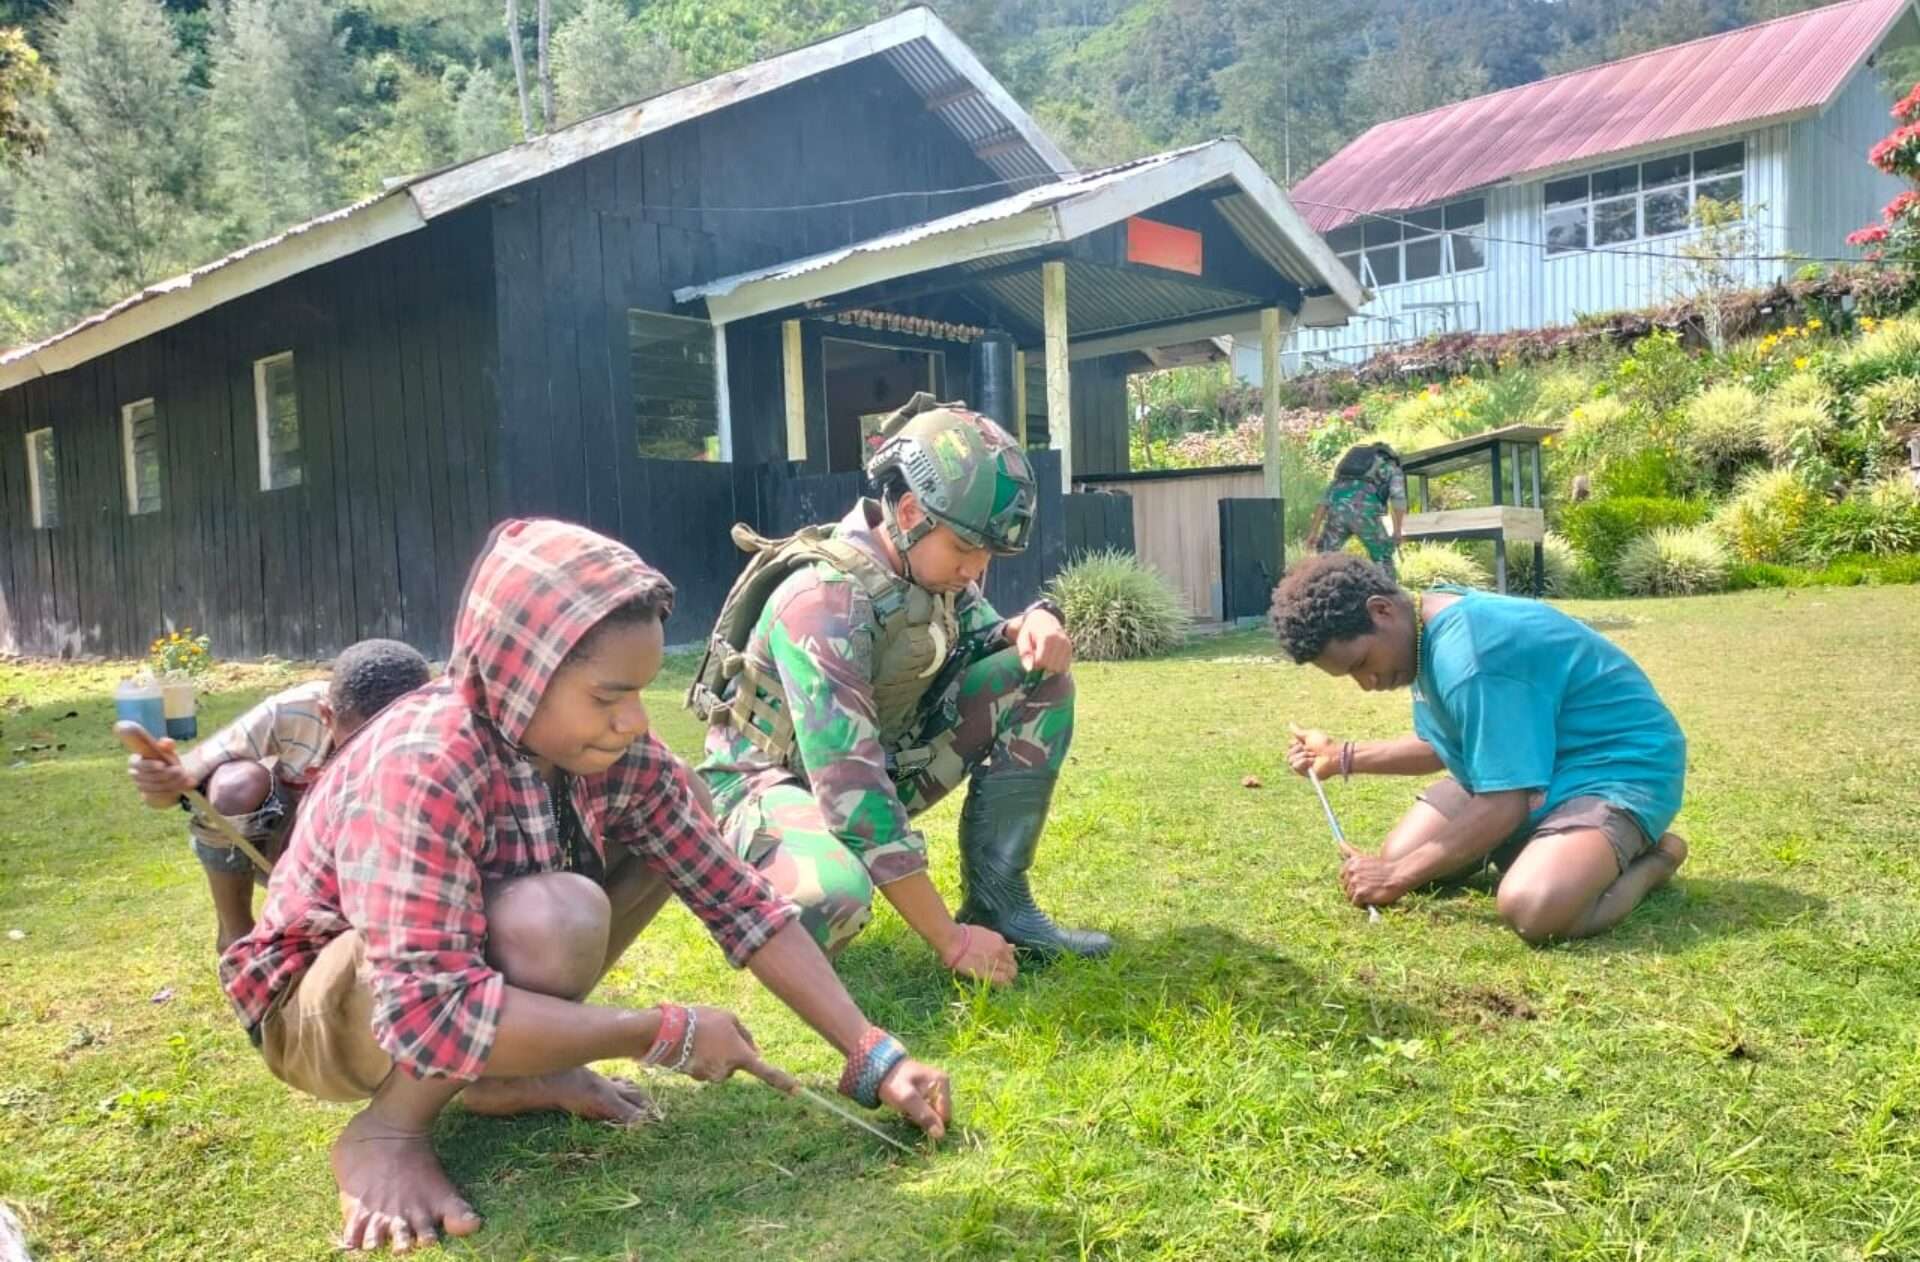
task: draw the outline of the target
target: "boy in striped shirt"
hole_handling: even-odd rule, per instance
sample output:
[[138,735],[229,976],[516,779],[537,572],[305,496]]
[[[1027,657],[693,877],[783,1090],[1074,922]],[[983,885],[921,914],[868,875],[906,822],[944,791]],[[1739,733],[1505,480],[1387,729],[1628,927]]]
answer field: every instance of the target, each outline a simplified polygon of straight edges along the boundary
[[[430,671],[424,658],[412,647],[394,640],[370,639],[352,645],[337,657],[329,678],[308,681],[269,697],[174,762],[130,757],[130,775],[137,789],[155,809],[173,808],[187,789],[200,789],[214,809],[229,817],[258,851],[272,863],[281,848],[300,798],[334,752],[389,703],[429,681]],[[253,888],[267,878],[245,853],[196,818],[189,826],[190,845],[207,875],[217,917],[217,950],[221,951],[253,928]]]

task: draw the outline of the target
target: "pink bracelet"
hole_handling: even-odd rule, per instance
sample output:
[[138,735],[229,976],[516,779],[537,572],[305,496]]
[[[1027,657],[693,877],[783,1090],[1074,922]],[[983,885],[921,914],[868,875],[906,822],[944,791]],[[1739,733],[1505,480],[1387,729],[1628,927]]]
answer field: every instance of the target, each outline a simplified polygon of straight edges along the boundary
[[1354,745],[1352,740],[1344,741],[1341,753],[1340,768],[1343,781],[1351,778],[1354,752]]
[[963,924],[959,941],[943,961],[944,965],[950,969],[956,968],[958,963],[966,954],[970,943],[971,925]]
[[641,1062],[650,1066],[664,1064],[687,1039],[690,1015],[688,1009],[679,1005],[663,1003],[658,1006],[661,1016],[656,1038]]

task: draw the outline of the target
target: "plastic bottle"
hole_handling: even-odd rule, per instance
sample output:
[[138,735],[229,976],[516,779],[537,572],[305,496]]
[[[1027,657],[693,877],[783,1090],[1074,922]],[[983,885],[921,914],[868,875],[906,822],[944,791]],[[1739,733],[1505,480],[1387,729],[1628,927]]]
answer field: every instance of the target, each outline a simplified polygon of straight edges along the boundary
[[162,692],[158,684],[148,675],[121,681],[115,692],[116,719],[138,723],[157,739],[165,734],[166,722]]

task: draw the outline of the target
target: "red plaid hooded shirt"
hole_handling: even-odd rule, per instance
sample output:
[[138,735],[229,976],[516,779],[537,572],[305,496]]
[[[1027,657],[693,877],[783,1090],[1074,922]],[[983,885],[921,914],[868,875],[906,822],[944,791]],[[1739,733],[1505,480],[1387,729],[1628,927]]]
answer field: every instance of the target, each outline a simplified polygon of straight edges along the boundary
[[[302,806],[255,931],[231,945],[221,960],[222,985],[253,1032],[329,941],[352,928],[365,939],[374,1036],[396,1063],[415,1077],[479,1078],[494,1042],[506,981],[483,959],[487,936],[483,890],[501,879],[564,868],[566,851],[547,785],[518,744],[544,691],[570,648],[607,614],[661,579],[632,550],[585,529],[557,522],[515,520],[497,528],[468,580],[446,677],[390,706],[329,763]],[[606,871],[630,852],[658,873],[701,920],[737,968],[798,912],[728,848],[693,803],[685,766],[650,734],[606,773],[567,779],[575,815]]]

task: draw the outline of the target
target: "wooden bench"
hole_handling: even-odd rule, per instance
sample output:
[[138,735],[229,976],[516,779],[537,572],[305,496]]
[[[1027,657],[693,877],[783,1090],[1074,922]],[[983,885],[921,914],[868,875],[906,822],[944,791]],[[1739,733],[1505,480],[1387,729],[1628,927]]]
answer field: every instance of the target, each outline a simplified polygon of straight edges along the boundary
[[1494,544],[1496,584],[1501,593],[1507,592],[1506,548],[1509,543],[1532,544],[1536,549],[1532,585],[1535,597],[1541,594],[1541,552],[1546,530],[1545,514],[1543,509],[1501,505],[1408,514],[1403,521],[1403,539],[1429,541],[1492,540]]
[[1556,427],[1515,424],[1402,456],[1412,498],[1424,511],[1431,503],[1430,480],[1444,475],[1465,473],[1476,477],[1484,469],[1492,504],[1483,507],[1409,513],[1403,524],[1403,538],[1433,541],[1491,540],[1494,545],[1496,583],[1499,592],[1507,592],[1506,546],[1511,542],[1533,546],[1532,595],[1542,595],[1545,523],[1541,442],[1559,431]]

